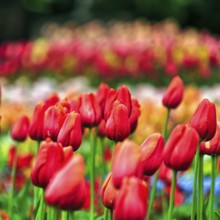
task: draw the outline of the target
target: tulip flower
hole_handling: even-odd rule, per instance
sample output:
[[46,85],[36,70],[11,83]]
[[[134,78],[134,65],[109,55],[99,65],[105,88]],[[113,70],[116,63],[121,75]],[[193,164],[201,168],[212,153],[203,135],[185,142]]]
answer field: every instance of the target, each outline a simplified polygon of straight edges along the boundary
[[58,134],[64,122],[66,115],[67,111],[68,110],[60,105],[56,105],[50,107],[45,111],[44,120],[43,134],[45,139],[48,137],[52,139],[53,141],[57,141]]
[[131,99],[131,95],[126,85],[124,85],[120,86],[117,90],[117,100],[118,100],[127,107],[128,111],[128,116],[130,116],[132,107]]
[[96,126],[100,123],[102,115],[101,114],[101,109],[99,105],[95,95],[91,93],[89,94],[82,94],[79,99],[79,112],[81,117],[82,125],[85,127],[91,127]]
[[216,132],[214,137],[209,141],[205,142],[201,142],[200,145],[200,154],[215,155],[220,141],[220,124],[217,124]]
[[163,159],[162,155],[163,153],[164,144],[164,140],[163,136],[159,133],[155,133],[151,135],[141,144],[140,148],[142,152],[142,163],[144,175],[152,175],[157,171],[161,164]]
[[159,169],[159,179],[165,182],[166,184],[171,185],[172,179],[172,169],[168,168],[164,163],[163,161]]
[[117,99],[117,94],[116,90],[112,89],[109,89],[108,94],[106,98],[106,100],[104,112],[104,116],[105,122],[109,117],[110,115],[114,105],[114,103]]
[[129,136],[130,132],[130,123],[128,115],[128,111],[126,106],[122,104],[118,101],[117,100],[114,104],[114,107],[111,113],[111,114],[106,122],[106,127],[105,129],[106,135],[109,139],[117,141],[122,141]]
[[146,216],[147,210],[147,206],[148,188],[146,182],[143,181],[134,177],[130,177],[132,178],[125,178],[116,198],[115,202],[114,215],[114,219],[117,220],[144,220]]
[[110,172],[106,178],[106,180],[105,180],[101,189],[101,198],[104,205],[106,207],[109,209],[113,210],[116,196],[118,192],[118,191],[114,186],[112,180],[112,173]]
[[96,96],[97,98],[97,100],[100,106],[103,117],[104,115],[105,104],[107,99],[106,100],[108,93],[109,89],[110,89],[108,85],[104,83],[101,83],[98,88]]
[[54,105],[59,101],[59,97],[57,93],[53,93],[48,97],[47,97],[44,101],[46,108],[47,108]]
[[169,109],[175,109],[181,102],[183,98],[184,88],[183,82],[179,76],[175,76],[170,83],[168,87],[163,96],[162,102],[164,106],[168,108]]
[[211,102],[207,99],[203,99],[200,103],[191,119],[189,123],[190,125],[191,126],[196,129],[202,141],[207,141],[211,140],[214,136],[216,131],[216,123],[217,125],[216,116],[216,111],[215,104]]
[[118,143],[115,148],[114,151],[112,162],[112,170],[111,168],[112,174],[112,181],[114,185],[116,188],[120,188],[123,180],[123,178],[128,177],[136,176],[137,177],[142,177],[141,156],[141,152],[139,146],[132,141],[127,139],[121,143]]
[[164,155],[164,161],[165,165],[172,169],[176,171],[185,170],[190,166],[193,159],[196,153],[196,149],[199,142],[199,138],[198,134],[195,129],[191,127],[184,124],[182,124],[176,126],[171,133],[169,138],[165,146],[164,152],[163,157]]
[[[24,154],[20,154],[20,153],[17,155],[16,168],[17,169],[30,168],[31,166],[32,161],[34,156],[32,153]],[[8,165],[11,169],[12,168],[14,163],[16,151],[17,151],[16,146],[14,146],[9,149],[9,154]]]
[[110,116],[111,112],[114,107],[114,104],[117,99],[121,104],[124,104],[127,108],[128,112],[128,116],[130,116],[132,107],[131,99],[131,95],[126,85],[122,85],[122,86],[117,89],[118,90],[110,89],[109,89],[106,101],[104,115],[104,119],[107,120]]
[[62,209],[67,210],[77,210],[81,208],[82,208],[86,198],[87,193],[86,188],[86,182],[84,178],[85,165],[82,156],[78,154],[75,154],[63,167],[63,168],[58,171],[51,180],[45,191],[45,199],[48,204],[54,206],[56,206]]
[[82,131],[80,115],[79,114],[75,112],[72,112],[67,115],[62,127],[61,128],[58,135],[57,142],[60,142],[64,147],[67,146],[71,146],[75,152],[78,149],[82,141]]
[[33,140],[37,140],[40,141],[44,139],[43,129],[44,125],[44,115],[46,110],[51,106],[55,105],[59,100],[59,98],[56,93],[54,93],[42,102],[39,103],[35,106],[34,111],[32,118],[30,122],[29,135]]
[[17,141],[25,141],[25,139],[26,139],[28,135],[29,125],[29,118],[27,116],[23,116],[19,118],[14,124],[11,130],[11,135],[12,139],[13,139]]
[[39,141],[44,139],[43,131],[44,117],[45,112],[47,109],[47,105],[46,107],[45,103],[41,102],[35,106],[34,111],[32,118],[30,122],[29,133],[30,138],[34,139],[32,140],[37,140]]
[[105,131],[106,123],[104,119],[103,118],[99,124],[98,129],[98,135],[101,137],[105,137],[106,135]]
[[48,140],[41,143],[38,154],[37,153],[36,161],[31,173],[31,179],[33,184],[40,187],[45,188],[46,188],[51,179],[55,172],[56,172],[70,159],[72,155],[72,151],[67,151],[69,152],[64,153],[63,146],[59,143],[53,142],[49,140]]

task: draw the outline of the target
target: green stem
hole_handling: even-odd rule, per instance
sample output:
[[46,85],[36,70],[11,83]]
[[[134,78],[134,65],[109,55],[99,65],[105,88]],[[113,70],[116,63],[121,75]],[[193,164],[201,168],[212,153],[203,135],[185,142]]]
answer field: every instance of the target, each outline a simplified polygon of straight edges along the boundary
[[105,138],[101,137],[99,139],[99,145],[101,152],[101,167],[102,171],[101,176],[102,183],[104,182],[106,171],[107,173],[106,168],[105,159],[104,150],[104,146],[105,148],[104,143],[104,139]]
[[168,216],[168,220],[172,220],[173,213],[174,203],[174,198],[176,183],[177,175],[177,171],[173,171],[172,183],[171,190],[169,205]]
[[199,155],[199,163],[198,168],[199,166],[198,173],[198,207],[197,212],[198,210],[197,216],[198,214],[198,219],[201,220],[203,219],[203,187],[204,189],[203,182],[203,155]]
[[45,218],[45,211],[46,205],[44,201],[44,190],[42,189],[40,189],[40,196],[39,194],[40,199],[40,203],[36,216],[36,220],[44,220]]
[[[35,217],[38,209],[38,208],[37,206],[40,199],[39,197],[40,193],[40,188],[35,186],[33,186],[34,195],[33,202],[34,211],[34,215]],[[39,150],[40,144],[42,142],[38,141],[37,144],[35,155],[36,158],[37,155]]]
[[9,194],[8,207],[8,213],[10,217],[10,219],[13,219],[13,204],[14,190],[15,186],[16,170],[17,165],[18,151],[16,147],[15,149],[15,153],[12,167],[11,174],[11,186]]
[[150,218],[150,216],[153,204],[154,198],[155,196],[157,183],[158,179],[159,171],[157,170],[154,176],[154,180],[150,195],[150,199],[149,203],[147,216],[146,220],[149,220]]
[[69,220],[74,220],[75,219],[74,216],[74,211],[69,211]]
[[[151,214],[153,203],[154,198],[155,196],[157,183],[158,179],[159,172],[158,170],[155,174],[154,181],[151,191],[150,196],[150,201],[149,203],[147,216],[146,220],[149,220]],[[170,115],[170,110],[168,107],[167,112],[164,124],[163,133],[163,135],[166,142],[167,139],[167,128]]]
[[110,213],[110,220],[113,220],[113,210],[111,208]]
[[165,141],[167,140],[167,132],[168,128],[167,130],[168,124],[168,123],[170,115],[170,110],[168,107],[167,112],[167,114],[165,120],[163,131],[163,133]]
[[199,159],[200,148],[200,144],[199,142],[197,149],[195,159],[195,168],[194,177],[193,188],[192,203],[191,218],[191,220],[195,220],[196,210],[196,206],[197,202],[196,202],[197,186],[197,177],[198,173]]
[[95,138],[92,131],[92,127],[90,130],[90,220],[94,220],[94,187],[95,171],[95,149],[94,142]]
[[68,211],[62,211],[61,214],[61,220],[69,220],[69,215]]
[[215,186],[216,170],[216,164],[217,156],[215,155],[211,157],[212,166],[211,175],[211,182],[210,197],[209,212],[209,220],[213,220],[214,218],[213,205],[214,207],[214,194]]
[[57,220],[58,218],[58,211],[55,207],[49,206],[48,207],[48,215],[47,220]]
[[108,220],[108,208],[104,207],[104,220]]

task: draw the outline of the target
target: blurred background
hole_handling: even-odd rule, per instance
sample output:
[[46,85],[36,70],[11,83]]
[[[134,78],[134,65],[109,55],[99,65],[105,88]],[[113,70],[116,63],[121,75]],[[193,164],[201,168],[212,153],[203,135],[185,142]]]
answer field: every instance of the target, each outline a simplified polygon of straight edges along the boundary
[[77,0],[9,0],[5,1],[0,1],[0,41],[29,39],[40,35],[41,26],[47,22],[55,22],[62,24],[67,21],[72,20],[77,23],[80,24],[93,20],[100,20],[103,22],[107,22],[112,20],[131,21],[139,19],[155,22],[170,18],[177,22],[182,27],[195,27],[199,30],[207,30],[214,34],[220,34],[220,16],[219,12],[220,8],[220,1],[216,0],[167,0],[165,1],[159,0],[82,0],[84,1]]

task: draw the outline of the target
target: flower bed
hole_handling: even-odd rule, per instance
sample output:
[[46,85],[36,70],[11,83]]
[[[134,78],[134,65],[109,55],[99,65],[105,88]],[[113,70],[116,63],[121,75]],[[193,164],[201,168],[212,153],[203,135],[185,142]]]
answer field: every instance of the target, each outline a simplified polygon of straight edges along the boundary
[[93,22],[80,26],[70,23],[61,27],[55,24],[48,24],[42,31],[42,36],[31,41],[15,42],[5,42],[0,45],[0,74],[13,79],[22,74],[26,76],[30,79],[34,79],[45,74],[62,80],[76,75],[84,75],[90,77],[91,81],[97,85],[102,81],[113,83],[117,80],[128,80],[134,83],[147,80],[160,85],[166,85],[172,76],[180,74],[185,82],[197,82],[201,84],[212,84],[219,80],[220,48],[219,38],[205,32],[199,32],[193,29],[183,30],[179,29],[177,25],[169,21],[153,24],[138,21],[131,23],[126,23],[114,22],[104,25],[97,22]]
[[[184,88],[182,80],[178,77],[174,77],[166,89],[161,90],[137,87],[130,90],[124,85],[114,89],[105,84],[101,84],[96,90],[87,88],[82,92],[77,91],[68,93],[62,90],[67,87],[59,84],[59,95],[55,93],[48,97],[39,97],[35,100],[31,99],[24,105],[31,105],[26,113],[22,107],[19,118],[14,112],[15,118],[10,120],[7,127],[10,131],[10,138],[4,127],[1,135],[0,180],[0,201],[1,213],[4,218],[19,219],[54,219],[70,220],[79,219],[142,219],[185,219],[194,218],[201,219],[201,215],[210,216],[211,220],[218,215],[219,197],[219,178],[217,174],[217,158],[219,154],[219,136],[220,128],[217,122],[219,115],[218,93],[212,93],[219,88],[214,88],[210,94],[205,90],[198,90],[194,88]],[[3,124],[7,124],[6,114],[12,107],[6,109],[1,112]],[[7,108],[3,105],[10,96],[3,95],[3,102],[2,109]],[[34,94],[36,84],[26,96]],[[155,96],[151,99],[145,97],[151,93]],[[7,92],[7,87],[3,87],[3,94]],[[196,183],[196,177],[198,181],[198,190]]]

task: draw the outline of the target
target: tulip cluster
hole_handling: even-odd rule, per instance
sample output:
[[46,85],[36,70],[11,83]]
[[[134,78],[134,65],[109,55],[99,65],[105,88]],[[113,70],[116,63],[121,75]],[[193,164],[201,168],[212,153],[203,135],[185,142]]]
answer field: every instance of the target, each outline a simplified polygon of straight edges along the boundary
[[[11,219],[16,215],[16,208],[12,201],[19,198],[20,194],[26,194],[16,184],[16,179],[27,167],[31,168],[29,176],[33,186],[28,195],[34,195],[31,216],[37,220],[45,219],[50,220],[72,220],[73,211],[90,208],[88,213],[86,210],[86,219],[94,220],[97,215],[103,215],[104,220],[108,220],[109,213],[114,220],[149,220],[153,214],[154,200],[158,178],[166,185],[163,192],[169,195],[169,207],[168,212],[162,207],[164,218],[170,220],[175,217],[173,211],[175,205],[179,205],[183,199],[177,183],[179,176],[193,165],[194,179],[191,219],[202,220],[204,215],[212,220],[215,210],[214,204],[215,198],[214,194],[217,160],[219,154],[220,126],[217,120],[215,104],[204,98],[197,107],[188,122],[175,124],[169,124],[172,115],[182,102],[184,95],[184,85],[182,79],[175,75],[165,91],[161,101],[162,105],[167,109],[167,114],[164,118],[164,127],[163,131],[152,132],[139,144],[129,137],[136,129],[141,112],[139,101],[132,96],[127,86],[122,85],[116,89],[110,88],[107,84],[101,83],[96,93],[83,93],[76,97],[66,97],[62,99],[55,93],[34,106],[32,117],[22,116],[14,123],[10,133],[12,138],[16,143],[14,147],[9,150],[8,166],[11,171],[11,184],[9,190],[8,208],[7,212]],[[203,157],[205,153],[212,157],[212,183],[210,189],[208,211],[204,212],[205,208],[203,191]],[[35,154],[31,153],[25,154],[20,153],[20,146],[31,139],[37,141],[38,145],[35,150]],[[105,165],[105,142],[111,145],[110,150],[111,164]],[[98,180],[101,189],[98,196],[95,189]],[[105,208],[100,211],[99,204],[100,196]],[[28,190],[28,181],[22,185],[24,189]],[[89,181],[86,179],[89,173]],[[105,174],[108,174],[104,182]],[[198,197],[198,204],[195,202]]]
[[1,75],[8,76],[14,75],[18,72],[32,72],[31,77],[39,75],[38,72],[51,72],[59,78],[63,73],[67,75],[72,74],[83,74],[87,75],[92,72],[105,80],[113,80],[117,78],[126,76],[138,78],[145,76],[149,78],[159,79],[161,74],[170,77],[182,73],[187,76],[196,73],[195,78],[209,78],[215,68],[219,68],[220,61],[219,46],[219,39],[207,33],[199,32],[191,29],[183,31],[179,29],[177,25],[171,22],[164,22],[156,24],[151,24],[138,21],[130,24],[124,23],[113,23],[109,24],[104,27],[97,22],[93,22],[80,26],[75,25],[59,27],[58,25],[50,24],[44,28],[44,32],[42,37],[32,41],[12,43],[13,42],[0,44],[0,56],[1,60],[0,67],[0,71]]

